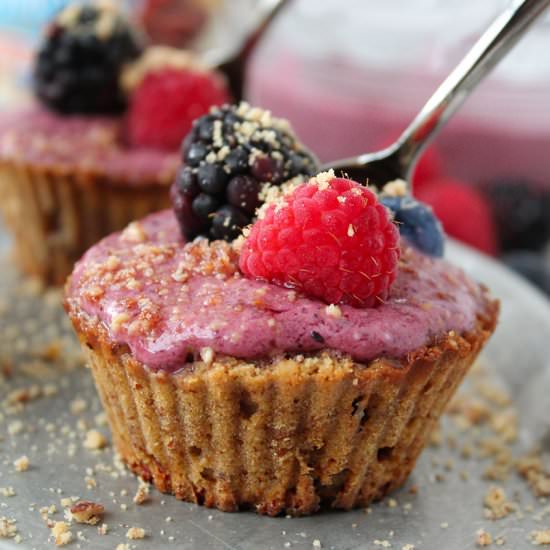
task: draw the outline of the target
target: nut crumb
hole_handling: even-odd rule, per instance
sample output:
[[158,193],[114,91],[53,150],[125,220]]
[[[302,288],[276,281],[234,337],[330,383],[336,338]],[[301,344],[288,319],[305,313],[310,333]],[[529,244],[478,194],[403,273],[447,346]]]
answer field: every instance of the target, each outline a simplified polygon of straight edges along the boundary
[[511,502],[506,499],[506,495],[502,488],[496,487],[491,487],[484,498],[485,512],[485,516],[489,519],[495,520],[504,518],[517,509],[516,506]]
[[534,545],[550,545],[550,529],[545,530],[535,531],[531,532],[531,539]]
[[70,507],[70,514],[71,518],[78,523],[82,523],[92,525],[96,525],[102,519],[105,509],[103,505],[89,501],[78,501]]
[[106,447],[108,443],[107,439],[104,437],[102,433],[97,430],[92,429],[86,433],[86,437],[83,444],[85,448],[93,450],[97,450],[102,449]]
[[16,538],[18,531],[15,519],[10,518],[4,517],[0,517],[0,538]]
[[143,504],[149,500],[149,496],[150,488],[149,484],[144,482],[140,478],[139,482],[139,486],[133,498],[133,502],[139,505]]
[[491,545],[493,541],[492,538],[491,534],[483,529],[479,529],[476,533],[476,545],[480,547],[483,547]]
[[70,404],[70,411],[73,415],[77,415],[83,413],[87,408],[87,403],[84,399],[80,398],[75,398]]
[[11,486],[7,487],[0,487],[0,495],[4,496],[5,497],[12,497],[16,495],[16,493],[13,487]]
[[327,316],[332,317],[338,319],[342,317],[342,311],[341,309],[338,305],[332,304],[329,305],[325,307],[325,312]]
[[51,529],[51,534],[54,538],[56,546],[63,546],[71,542],[73,538],[72,532],[71,532],[67,523],[63,521],[56,521]]
[[141,539],[145,538],[145,531],[143,528],[135,527],[130,527],[127,532],[126,535],[127,538],[133,540]]
[[14,466],[17,472],[24,472],[28,470],[30,465],[29,458],[25,455],[24,455],[14,461]]
[[205,347],[200,350],[200,355],[205,364],[210,365],[212,364],[214,360],[215,354],[213,349],[209,347]]

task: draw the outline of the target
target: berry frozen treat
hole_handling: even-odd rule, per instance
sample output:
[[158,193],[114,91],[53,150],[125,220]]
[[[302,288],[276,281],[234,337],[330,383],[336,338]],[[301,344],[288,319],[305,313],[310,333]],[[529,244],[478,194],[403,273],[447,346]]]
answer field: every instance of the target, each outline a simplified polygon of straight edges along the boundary
[[144,48],[140,35],[111,3],[103,1],[92,4],[71,4],[50,23],[36,57],[33,70],[33,86],[37,101],[29,109],[0,112],[0,209],[14,236],[16,258],[23,269],[48,283],[61,284],[84,251],[107,234],[121,229],[134,219],[169,205],[169,189],[178,167],[180,142],[190,129],[192,119],[207,112],[212,105],[224,103],[228,98],[223,76],[202,67],[189,53],[165,48]]
[[[310,514],[324,507],[351,509],[380,498],[405,481],[445,406],[494,329],[499,306],[486,289],[440,257],[423,251],[424,241],[408,241],[416,223],[426,232],[426,218],[417,206],[406,233],[393,225],[402,205],[390,212],[375,192],[330,172],[307,179],[311,158],[291,141],[279,154],[264,151],[269,171],[254,175],[249,158],[235,177],[250,177],[265,184],[237,205],[246,212],[249,204],[261,205],[256,216],[248,213],[253,224],[234,240],[239,224],[229,217],[228,232],[212,231],[213,225],[191,225],[181,207],[181,189],[173,193],[175,212],[165,210],[135,222],[91,248],[77,265],[66,286],[66,308],[84,349],[109,420],[115,445],[125,463],[139,476],[181,499],[228,511],[251,509],[263,514]],[[187,163],[194,169],[178,175],[178,186],[197,186],[205,196],[228,202],[232,195],[225,168],[223,185],[203,178],[199,168],[225,166],[228,157],[216,143],[231,112],[220,111],[208,124],[198,124],[186,146]],[[239,120],[230,117],[231,151],[239,151],[238,138],[253,121],[269,121],[269,114],[256,110]],[[301,157],[298,170],[291,169],[293,154]],[[441,231],[434,223],[428,230]],[[211,155],[212,162],[200,164]]]

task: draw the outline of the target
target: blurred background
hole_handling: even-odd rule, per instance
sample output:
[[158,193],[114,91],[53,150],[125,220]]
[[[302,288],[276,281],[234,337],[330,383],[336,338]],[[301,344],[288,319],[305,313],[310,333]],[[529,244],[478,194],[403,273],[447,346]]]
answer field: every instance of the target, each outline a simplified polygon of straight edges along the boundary
[[[507,6],[508,0],[385,0],[290,0],[254,52],[247,69],[246,94],[248,100],[290,120],[301,139],[324,161],[378,149],[395,139],[433,91],[500,11]],[[512,266],[550,294],[550,14],[540,21],[485,83],[476,91],[424,155],[414,176],[415,191],[419,198],[431,204],[442,221],[448,234]],[[274,0],[127,0],[121,2],[145,29],[151,41],[194,50],[207,57],[236,47]],[[0,5],[0,109],[10,109],[31,100],[29,66],[44,23],[68,1],[62,0],[1,0]]]

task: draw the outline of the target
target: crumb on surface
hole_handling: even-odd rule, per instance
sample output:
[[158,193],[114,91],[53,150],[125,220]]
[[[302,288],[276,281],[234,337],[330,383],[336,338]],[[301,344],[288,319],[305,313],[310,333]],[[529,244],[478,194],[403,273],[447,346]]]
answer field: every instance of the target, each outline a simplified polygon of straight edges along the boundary
[[507,500],[506,495],[503,489],[499,487],[491,487],[486,494],[484,499],[485,511],[485,516],[489,519],[497,520],[505,517],[517,509],[516,508],[515,504]]
[[485,547],[491,545],[493,541],[491,534],[483,529],[479,529],[476,533],[476,545],[480,547]]
[[93,450],[99,450],[105,448],[108,444],[107,440],[102,433],[97,430],[93,429],[87,432],[85,439],[83,444],[85,448]]
[[545,530],[539,530],[531,532],[531,539],[534,545],[550,545],[550,529]]
[[133,502],[139,505],[143,504],[149,500],[150,486],[149,484],[145,482],[141,479],[139,479],[139,485],[137,490],[133,498]]
[[18,532],[15,519],[2,516],[0,519],[0,538],[14,538],[17,536]]
[[73,537],[72,533],[69,528],[69,526],[66,522],[62,521],[56,521],[53,525],[51,529],[51,534],[54,538],[55,544],[58,546],[63,546],[68,544],[72,541]]
[[14,461],[14,466],[17,472],[24,472],[28,470],[30,465],[29,458],[25,455],[24,455]]
[[146,534],[144,529],[139,527],[130,527],[126,533],[126,537],[131,540],[136,540],[145,538],[145,534]]
[[78,501],[71,506],[70,513],[71,518],[78,523],[93,525],[96,525],[102,519],[105,509],[103,505],[90,501]]

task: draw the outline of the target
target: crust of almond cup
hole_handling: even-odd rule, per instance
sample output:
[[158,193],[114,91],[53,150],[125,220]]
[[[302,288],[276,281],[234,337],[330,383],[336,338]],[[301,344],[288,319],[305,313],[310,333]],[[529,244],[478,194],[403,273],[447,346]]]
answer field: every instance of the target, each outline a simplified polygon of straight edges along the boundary
[[167,174],[166,181],[147,182],[131,185],[108,176],[90,171],[70,170],[53,166],[36,166],[17,161],[0,160],[0,210],[14,239],[15,260],[22,271],[38,278],[47,284],[60,285],[64,283],[75,263],[89,247],[110,233],[121,230],[134,220],[167,207],[169,203],[169,184],[173,178]]
[[445,407],[497,325],[499,303],[486,297],[474,330],[459,336],[452,332],[433,345],[418,349],[401,360],[378,358],[366,364],[355,363],[349,356],[330,351],[252,361],[220,356],[211,363],[193,362],[178,372],[152,371],[133,357],[127,346],[114,343],[103,325],[67,308],[85,352],[108,419],[116,449],[129,468],[161,491],[173,494],[179,499],[227,511],[250,509],[272,516],[281,514],[308,515],[324,507],[347,509],[366,506],[404,483]]

